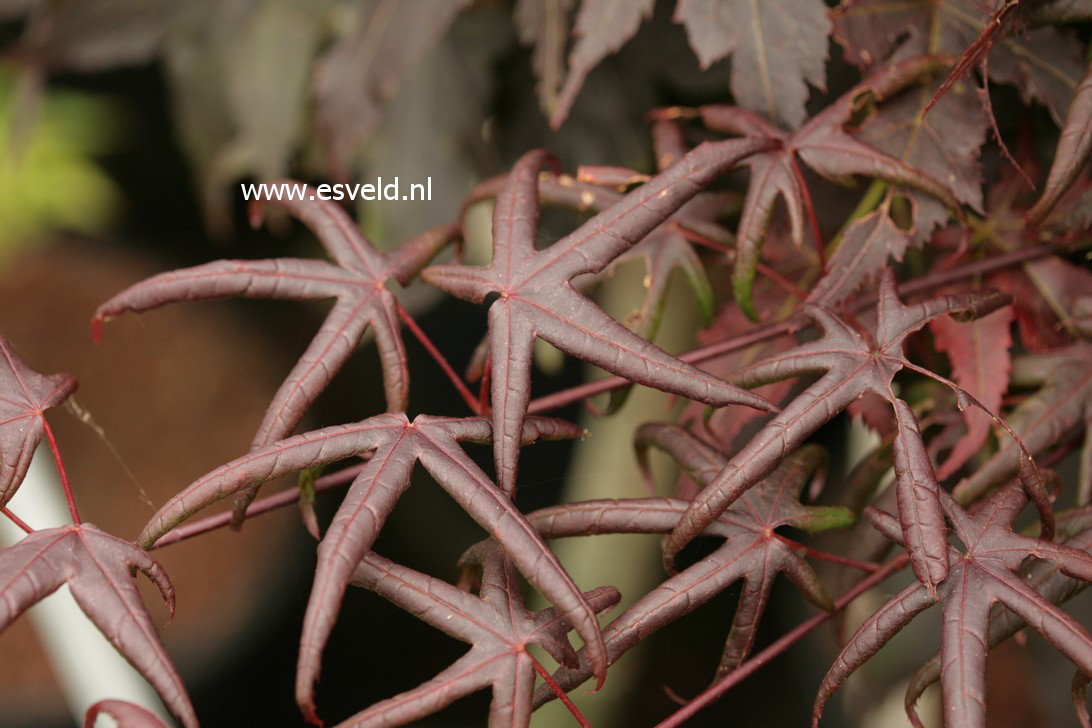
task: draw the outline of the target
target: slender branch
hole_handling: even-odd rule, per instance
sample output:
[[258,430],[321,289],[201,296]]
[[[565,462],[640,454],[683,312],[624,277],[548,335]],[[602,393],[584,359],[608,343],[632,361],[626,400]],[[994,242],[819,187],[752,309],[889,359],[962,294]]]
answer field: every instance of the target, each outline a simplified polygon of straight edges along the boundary
[[[1076,249],[1071,243],[1065,243],[1028,248],[974,262],[908,282],[898,287],[898,293],[902,296],[921,294],[996,271],[1060,253],[1066,253],[1087,245],[1087,241]],[[683,361],[693,364],[704,362],[744,348],[810,327],[811,323],[801,315],[780,323],[760,325],[748,333],[690,351],[677,357]],[[611,376],[531,400],[528,412],[534,414],[566,406],[582,399],[629,385],[629,381],[621,377]],[[849,305],[852,310],[863,310],[875,304],[875,297],[864,297]]]
[[28,534],[34,533],[34,530],[25,522],[6,507],[3,507],[0,511],[12,522]]
[[41,416],[44,432],[47,438],[52,455],[56,465],[72,519],[74,525],[81,525],[81,520],[75,502],[69,481],[54,434],[48,422],[44,416]]
[[716,682],[667,719],[658,724],[655,728],[677,728],[701,710],[714,702],[730,689],[738,684],[844,609],[850,603],[862,594],[906,566],[910,559],[905,552],[890,561],[864,579],[836,600],[834,610],[820,613],[806,620]]
[[582,728],[591,728],[591,725],[572,701],[567,694],[553,678],[549,671],[544,668],[534,656],[527,652],[526,654],[531,658],[534,668],[536,671],[570,712]]
[[[157,541],[149,550],[154,550],[228,526],[232,520],[232,511],[225,511],[180,526],[172,530]],[[246,511],[246,518],[252,517],[298,503],[298,489],[290,488],[275,494],[256,500],[249,505]],[[319,478],[314,482],[314,492],[319,493],[349,483],[362,471],[367,463],[360,463]]]
[[470,391],[462,379],[454,370],[448,361],[404,308],[395,300],[398,313],[403,322],[415,337],[438,364],[473,413],[477,415],[481,414],[478,400]]

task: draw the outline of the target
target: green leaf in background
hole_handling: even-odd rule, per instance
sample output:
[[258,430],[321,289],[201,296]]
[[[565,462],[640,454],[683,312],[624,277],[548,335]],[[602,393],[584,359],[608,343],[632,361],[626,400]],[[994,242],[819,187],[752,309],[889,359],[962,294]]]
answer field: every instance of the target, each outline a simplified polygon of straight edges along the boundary
[[108,101],[91,95],[70,91],[49,90],[39,101],[35,112],[37,117],[22,136],[13,134],[19,108],[20,84],[14,73],[0,67],[0,235],[0,258],[25,245],[39,242],[57,230],[72,230],[87,233],[100,231],[108,225],[120,206],[120,191],[94,158],[116,147],[119,124],[118,114]]

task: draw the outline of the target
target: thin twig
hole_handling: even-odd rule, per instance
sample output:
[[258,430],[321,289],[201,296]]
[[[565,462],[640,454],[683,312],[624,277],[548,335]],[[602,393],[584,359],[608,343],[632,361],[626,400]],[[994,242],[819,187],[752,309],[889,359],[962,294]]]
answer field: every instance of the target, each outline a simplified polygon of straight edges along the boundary
[[591,725],[572,701],[566,693],[553,678],[549,671],[544,668],[535,657],[528,652],[527,654],[531,658],[534,668],[569,711],[578,722],[581,728],[591,728]]
[[61,456],[59,448],[52,430],[44,415],[41,419],[44,432],[47,438],[52,455],[55,462],[74,525],[81,525],[81,520],[75,502],[67,474]]
[[[800,300],[806,300],[809,295],[798,286],[782,276],[775,270],[759,261],[755,263],[757,272],[768,278],[790,295]],[[698,232],[689,229],[682,225],[677,225],[677,229],[683,237],[689,241],[727,255],[730,259],[734,259],[735,249],[713,240]]]
[[798,550],[813,558],[868,572],[878,571],[883,565],[874,562],[860,561],[814,549],[802,543],[795,541],[775,532],[774,537],[794,550]]
[[688,703],[681,709],[659,724],[655,728],[677,728],[701,710],[714,702],[730,689],[738,684],[844,609],[851,602],[864,593],[907,565],[909,561],[908,555],[904,553],[893,559],[857,584],[836,600],[834,610],[820,613],[806,620],[716,682]]
[[25,522],[6,507],[3,507],[0,511],[5,516],[17,526],[28,534],[34,533],[34,530]]
[[825,274],[827,270],[825,250],[820,227],[817,216],[807,184],[794,154],[790,154],[789,158],[801,195],[815,242],[816,251],[820,270]]
[[[158,540],[149,550],[153,550],[201,535],[230,525],[233,513],[227,511],[203,518],[175,528]],[[297,503],[298,499],[298,489],[290,488],[278,493],[256,500],[249,505],[246,511],[247,518],[253,517]],[[367,463],[360,463],[316,479],[313,490],[317,493],[349,483],[362,471]]]
[[468,388],[443,355],[427,336],[405,309],[396,301],[396,305],[399,316],[406,326],[441,368],[452,383],[464,401],[476,415],[481,414],[478,401]]

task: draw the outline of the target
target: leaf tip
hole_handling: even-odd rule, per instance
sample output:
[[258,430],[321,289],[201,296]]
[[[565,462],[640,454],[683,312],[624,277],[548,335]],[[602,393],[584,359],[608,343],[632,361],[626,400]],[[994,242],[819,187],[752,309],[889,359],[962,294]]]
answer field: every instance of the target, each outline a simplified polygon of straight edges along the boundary
[[100,314],[96,314],[92,319],[90,323],[90,333],[92,341],[95,346],[99,345],[101,341],[103,325],[105,321],[105,317]]
[[317,714],[316,708],[312,699],[308,698],[300,703],[301,712],[305,720],[309,724],[322,728],[325,724]]
[[250,202],[247,208],[247,215],[248,223],[253,230],[259,229],[263,224],[265,216],[265,209],[261,201],[254,200]]

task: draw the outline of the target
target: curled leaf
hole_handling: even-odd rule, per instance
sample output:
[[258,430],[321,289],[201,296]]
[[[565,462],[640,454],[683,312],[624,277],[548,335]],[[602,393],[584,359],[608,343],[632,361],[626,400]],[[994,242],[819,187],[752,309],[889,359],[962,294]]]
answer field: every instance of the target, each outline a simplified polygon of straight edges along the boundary
[[164,569],[145,552],[132,544],[86,523],[33,532],[16,544],[0,552],[0,630],[4,629],[26,610],[65,584],[81,609],[111,643],[157,691],[167,708],[188,728],[197,728],[197,719],[180,677],[161,642],[155,627],[142,601],[132,574],[140,570],[154,583],[173,614],[174,608],[174,589]]

